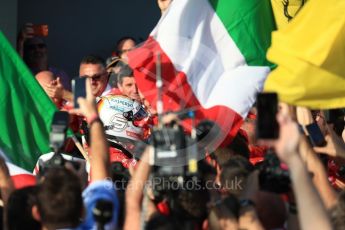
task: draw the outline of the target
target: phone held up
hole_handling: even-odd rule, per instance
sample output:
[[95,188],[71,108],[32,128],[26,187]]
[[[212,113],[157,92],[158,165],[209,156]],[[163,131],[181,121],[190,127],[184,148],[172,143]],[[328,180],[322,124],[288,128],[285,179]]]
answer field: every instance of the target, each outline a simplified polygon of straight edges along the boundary
[[74,108],[79,108],[79,105],[77,101],[78,98],[81,97],[85,98],[86,96],[86,77],[77,77],[72,80],[72,89],[74,97]]
[[32,25],[33,33],[34,36],[43,37],[47,37],[48,35],[48,25],[46,24],[40,24],[38,25]]
[[315,123],[310,124],[306,126],[305,127],[309,135],[308,135],[312,145],[315,146],[322,147],[326,145],[327,144],[325,139],[317,123],[313,122]]
[[278,97],[276,93],[258,93],[257,96],[257,114],[256,135],[257,139],[277,139],[279,136],[279,125],[276,118],[278,110]]

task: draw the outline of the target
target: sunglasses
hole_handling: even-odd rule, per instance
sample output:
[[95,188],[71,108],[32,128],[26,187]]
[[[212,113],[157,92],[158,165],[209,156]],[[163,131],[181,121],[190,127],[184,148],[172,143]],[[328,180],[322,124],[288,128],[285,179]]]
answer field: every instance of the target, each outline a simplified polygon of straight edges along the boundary
[[104,76],[109,74],[106,72],[104,73],[98,74],[92,75],[94,76],[88,76],[86,75],[84,76],[92,80],[93,81],[98,81]]

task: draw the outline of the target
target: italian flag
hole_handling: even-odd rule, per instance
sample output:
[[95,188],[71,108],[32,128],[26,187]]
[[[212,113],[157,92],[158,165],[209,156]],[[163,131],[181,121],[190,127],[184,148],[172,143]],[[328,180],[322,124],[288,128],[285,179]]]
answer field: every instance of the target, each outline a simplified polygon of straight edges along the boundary
[[36,185],[37,181],[36,180],[36,176],[26,170],[23,169],[13,164],[9,163],[6,164],[9,170],[9,172],[15,188],[18,189],[23,188],[28,186],[32,186]]
[[10,162],[27,170],[32,171],[39,156],[43,153],[50,152],[49,139],[50,128],[53,116],[57,108],[46,94],[22,60],[0,31],[0,122],[1,126],[0,143],[0,149],[8,158]]
[[14,186],[17,189],[24,188],[24,187],[36,185],[36,176],[31,173],[28,171],[13,164],[9,162],[8,163],[8,159],[0,149],[0,157],[3,158],[9,171],[10,176]]
[[255,101],[256,93],[262,90],[265,79],[273,65],[266,60],[266,52],[270,44],[271,33],[275,28],[270,1],[266,0],[173,0],[167,12],[163,15],[145,43],[140,47],[129,53],[129,65],[134,69],[134,73],[139,89],[152,106],[156,105],[157,96],[156,83],[156,69],[157,53],[161,54],[161,65],[163,84],[163,99],[165,111],[195,110],[197,118],[215,121],[227,136],[231,139],[237,132],[248,112]]

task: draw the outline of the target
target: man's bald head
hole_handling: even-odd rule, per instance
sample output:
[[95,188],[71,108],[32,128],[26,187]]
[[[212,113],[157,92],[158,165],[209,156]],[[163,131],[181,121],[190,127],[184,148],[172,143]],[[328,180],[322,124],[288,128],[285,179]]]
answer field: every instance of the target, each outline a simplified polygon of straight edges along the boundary
[[37,73],[35,77],[36,77],[36,79],[43,88],[44,88],[44,86],[50,83],[51,83],[51,81],[55,80],[55,77],[53,73],[49,71],[40,71],[42,72]]

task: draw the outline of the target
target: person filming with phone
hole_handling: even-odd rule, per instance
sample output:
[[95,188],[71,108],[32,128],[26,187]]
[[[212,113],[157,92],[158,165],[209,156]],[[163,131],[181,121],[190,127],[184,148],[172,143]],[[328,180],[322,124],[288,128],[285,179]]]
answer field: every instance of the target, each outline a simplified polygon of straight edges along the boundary
[[57,78],[57,82],[51,86],[54,87],[59,87],[59,85],[63,85],[64,89],[71,90],[71,80],[67,73],[60,69],[53,66],[49,63],[48,52],[48,48],[44,38],[48,36],[48,25],[35,25],[31,23],[26,23],[18,35],[17,44],[17,50],[20,55],[33,74],[34,75],[42,71],[49,71],[53,73]]

